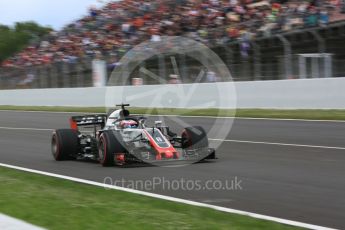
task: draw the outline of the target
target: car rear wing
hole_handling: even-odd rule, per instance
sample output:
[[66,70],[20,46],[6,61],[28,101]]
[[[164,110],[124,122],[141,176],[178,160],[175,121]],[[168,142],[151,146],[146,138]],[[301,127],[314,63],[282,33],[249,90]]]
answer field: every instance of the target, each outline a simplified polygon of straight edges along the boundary
[[107,118],[107,115],[105,114],[96,114],[92,115],[76,116],[72,116],[70,119],[70,125],[71,129],[78,130],[78,127],[83,126],[92,126],[99,125],[103,128],[105,126]]

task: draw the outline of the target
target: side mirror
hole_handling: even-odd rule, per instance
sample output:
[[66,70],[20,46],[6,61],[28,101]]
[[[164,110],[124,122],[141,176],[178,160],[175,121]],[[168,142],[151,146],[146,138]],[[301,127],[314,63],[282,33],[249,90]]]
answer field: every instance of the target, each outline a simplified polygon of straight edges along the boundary
[[155,121],[155,126],[156,128],[161,127],[162,123],[162,121]]

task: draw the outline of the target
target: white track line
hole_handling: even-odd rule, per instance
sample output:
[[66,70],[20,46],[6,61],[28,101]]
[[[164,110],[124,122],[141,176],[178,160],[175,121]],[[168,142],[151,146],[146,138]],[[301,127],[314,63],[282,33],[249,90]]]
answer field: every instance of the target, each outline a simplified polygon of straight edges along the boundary
[[[312,122],[322,122],[341,123],[345,123],[345,120],[330,120],[300,119],[294,119],[274,118],[265,118],[245,117],[226,117],[206,116],[191,116],[183,115],[185,116],[177,115],[150,115],[148,116],[157,117],[162,117],[177,116],[185,118],[199,118],[220,119],[225,119],[246,120],[254,120],[283,121],[291,121]],[[7,112],[28,113],[43,113],[70,114],[98,114],[98,113],[78,112],[64,112],[44,111],[31,111],[11,110],[0,110],[0,112]],[[141,114],[132,114],[135,115],[143,115]]]
[[[345,123],[345,120],[322,120],[304,119],[294,119],[276,118],[264,118],[246,117],[225,117],[207,116],[191,116],[185,115],[187,116],[175,115],[149,115],[147,116],[156,117],[160,117],[158,116],[165,117],[169,117],[173,116],[176,117],[176,116],[186,118],[200,118],[219,119],[225,119],[244,120],[259,120],[278,121],[291,121],[310,122],[324,122],[341,123]],[[142,115],[140,114],[132,114],[135,115]]]
[[38,227],[36,226],[21,220],[5,215],[0,213],[0,229],[5,230],[44,230],[44,228]]
[[287,146],[297,147],[314,148],[328,149],[345,150],[345,147],[341,147],[325,146],[310,145],[298,144],[281,143],[269,142],[255,141],[237,140],[230,140],[214,139],[210,139],[208,140],[215,141],[227,142],[242,143],[255,144],[270,145]]
[[51,114],[49,113],[58,114],[85,114],[83,113],[88,114],[93,114],[95,113],[81,112],[71,112],[55,111],[31,111],[27,110],[29,111],[21,110],[0,110],[0,112],[7,112],[24,113],[44,113]]
[[53,131],[53,129],[49,129],[37,128],[29,128],[13,127],[0,127],[0,129],[5,130],[22,130],[37,131]]
[[[324,146],[311,145],[299,144],[288,143],[270,142],[256,141],[240,140],[224,139],[226,140],[220,139],[215,139],[209,138],[210,141],[230,142],[237,143],[260,144],[265,145],[289,146],[294,147],[314,148],[326,149],[345,150],[345,147]],[[0,130],[14,130],[33,131],[52,131],[55,129],[49,129],[33,128],[29,128],[9,127],[0,127]]]
[[80,183],[111,189],[127,192],[165,200],[186,204],[196,206],[210,208],[219,211],[247,216],[254,218],[259,219],[276,222],[283,224],[310,229],[321,230],[334,230],[334,229],[321,226],[304,223],[285,219],[253,213],[234,209],[217,206],[204,203],[197,202],[189,200],[177,198],[169,196],[156,194],[137,190],[116,186],[78,178],[56,174],[37,170],[20,167],[7,164],[0,163],[0,166],[27,172],[43,175],[67,180]]

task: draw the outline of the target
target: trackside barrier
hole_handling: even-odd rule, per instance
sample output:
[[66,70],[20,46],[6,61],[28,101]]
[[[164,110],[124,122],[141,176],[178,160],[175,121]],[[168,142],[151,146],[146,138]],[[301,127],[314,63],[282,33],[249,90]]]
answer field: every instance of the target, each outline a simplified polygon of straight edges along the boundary
[[[184,91],[194,90],[193,96],[187,106],[198,108],[207,108],[212,107],[206,102],[219,100],[219,96],[228,89],[236,90],[236,97],[226,99],[232,102],[228,107],[247,108],[259,108],[263,109],[267,108],[278,109],[345,109],[345,78],[324,78],[322,79],[309,79],[287,80],[263,81],[238,82],[230,83],[225,82],[217,83],[205,83],[196,85],[192,84],[162,86],[156,85],[132,86],[119,86],[109,87],[112,91],[114,98],[119,98],[118,102],[126,102],[137,107],[160,107],[181,108],[185,104],[181,104],[181,100],[171,100],[167,103],[161,100],[147,100],[147,98],[140,96],[160,87],[178,87],[182,87]],[[0,105],[31,106],[64,106],[87,107],[100,107],[105,106],[106,87],[94,88],[71,88],[12,90],[0,90]]]

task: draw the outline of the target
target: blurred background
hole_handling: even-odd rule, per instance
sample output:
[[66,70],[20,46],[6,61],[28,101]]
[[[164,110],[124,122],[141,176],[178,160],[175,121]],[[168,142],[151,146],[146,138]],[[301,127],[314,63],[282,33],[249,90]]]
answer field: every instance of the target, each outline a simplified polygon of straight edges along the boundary
[[[103,86],[113,70],[121,64],[121,59],[130,49],[144,41],[161,41],[162,36],[183,36],[201,42],[214,51],[228,67],[235,81],[269,80],[330,77],[345,77],[345,0],[313,0],[305,1],[281,0],[130,0],[121,1],[99,1],[87,6],[82,5],[77,9],[85,15],[71,20],[63,26],[48,26],[44,23],[31,21],[0,25],[0,89],[31,88],[61,88]],[[197,77],[203,65],[186,54],[174,55],[166,53],[145,60],[141,65],[163,79],[172,84],[184,83],[225,81],[209,71],[201,78]],[[137,70],[131,74],[132,80],[127,83],[135,85],[148,84],[160,84],[159,80],[152,78]],[[174,65],[179,66],[179,74],[174,71]],[[61,13],[60,18],[67,19]],[[100,75],[103,80],[99,81]]]

